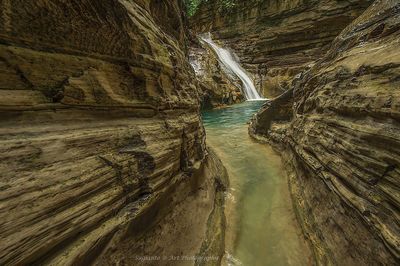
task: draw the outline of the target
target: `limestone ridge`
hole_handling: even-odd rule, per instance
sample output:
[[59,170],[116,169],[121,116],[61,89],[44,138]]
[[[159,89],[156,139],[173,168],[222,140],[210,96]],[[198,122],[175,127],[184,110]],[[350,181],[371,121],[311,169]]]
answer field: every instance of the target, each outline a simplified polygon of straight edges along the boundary
[[199,93],[194,81],[194,74],[187,59],[185,19],[182,1],[130,0],[13,1],[1,0],[0,20],[0,265],[17,265],[34,263],[64,265],[86,265],[94,261],[102,252],[109,257],[109,243],[118,243],[117,238],[135,237],[139,235],[135,229],[147,229],[155,223],[173,207],[168,199],[173,191],[182,184],[197,184],[204,178],[199,173],[207,159],[204,130],[199,117]]
[[269,0],[261,1],[255,0],[237,1],[235,7],[228,10],[224,9],[220,0],[210,0],[200,6],[191,22],[191,27],[196,33],[212,32],[214,37],[222,41],[237,53],[244,68],[252,74],[257,89],[268,98],[279,95],[288,88],[293,77],[310,66],[314,62],[325,54],[330,44],[336,36],[371,4],[373,0],[353,0],[347,1],[325,0]]
[[398,265],[400,258],[400,204],[400,123],[400,56],[399,52],[400,34],[400,3],[396,0],[390,1],[378,0],[358,18],[346,28],[340,34],[333,42],[327,54],[313,66],[295,79],[287,92],[264,106],[254,118],[250,126],[250,134],[259,140],[271,143],[281,151],[290,172],[290,185],[298,216],[302,224],[304,232],[313,245],[317,261],[323,264],[352,265]]

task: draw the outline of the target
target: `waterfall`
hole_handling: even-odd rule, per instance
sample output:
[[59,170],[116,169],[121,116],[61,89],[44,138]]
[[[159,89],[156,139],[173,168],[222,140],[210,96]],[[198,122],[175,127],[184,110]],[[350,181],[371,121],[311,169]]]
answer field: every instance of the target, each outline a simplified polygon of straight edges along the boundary
[[232,54],[227,50],[222,48],[215,44],[211,37],[211,33],[204,36],[199,37],[210,46],[216,53],[221,62],[230,70],[239,77],[243,84],[243,91],[247,100],[264,100],[259,94],[255,87],[251,78],[247,75],[245,71],[234,58]]

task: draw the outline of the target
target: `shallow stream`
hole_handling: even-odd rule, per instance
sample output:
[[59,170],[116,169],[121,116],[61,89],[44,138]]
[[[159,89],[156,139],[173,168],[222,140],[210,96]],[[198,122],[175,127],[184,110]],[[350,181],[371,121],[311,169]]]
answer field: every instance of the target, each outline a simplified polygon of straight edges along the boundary
[[226,240],[226,253],[224,259],[224,265],[247,265],[251,266],[264,265],[268,266],[289,265],[310,265],[308,248],[301,234],[301,230],[297,224],[293,210],[286,177],[279,157],[269,146],[254,142],[247,133],[247,123],[252,115],[261,107],[264,101],[250,101],[232,106],[224,109],[207,111],[202,114],[207,134],[207,142],[218,154],[228,171],[230,178],[230,187],[227,197],[226,213],[227,217]]

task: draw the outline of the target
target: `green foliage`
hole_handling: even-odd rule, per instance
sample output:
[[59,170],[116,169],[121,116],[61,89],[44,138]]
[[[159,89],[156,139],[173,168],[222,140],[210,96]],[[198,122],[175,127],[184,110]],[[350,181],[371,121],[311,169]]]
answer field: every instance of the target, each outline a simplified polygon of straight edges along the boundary
[[193,16],[195,13],[198,7],[201,3],[201,2],[205,2],[208,0],[184,0],[184,2],[186,6],[187,12],[189,16]]
[[237,0],[184,0],[184,2],[186,6],[188,15],[191,16],[193,16],[197,10],[200,4],[209,2],[213,1],[218,2],[222,5],[219,6],[221,7],[225,10],[228,10],[232,8],[236,5]]
[[233,8],[236,4],[236,0],[220,0],[221,3],[222,1],[222,6],[226,9],[228,9]]

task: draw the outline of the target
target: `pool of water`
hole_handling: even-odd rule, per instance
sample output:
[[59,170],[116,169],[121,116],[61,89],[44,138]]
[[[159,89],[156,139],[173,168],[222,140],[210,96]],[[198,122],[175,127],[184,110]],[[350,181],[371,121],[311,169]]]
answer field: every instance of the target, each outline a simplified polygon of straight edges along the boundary
[[279,156],[267,145],[256,143],[247,134],[247,123],[252,115],[261,107],[263,101],[253,101],[232,106],[224,109],[207,111],[203,113],[203,119],[207,135],[207,142],[219,155],[229,173],[231,186],[227,195],[226,213],[227,217],[226,240],[226,254],[224,260],[224,265],[247,265],[251,266],[262,265],[310,265],[310,253],[298,227],[292,207],[287,181]]

